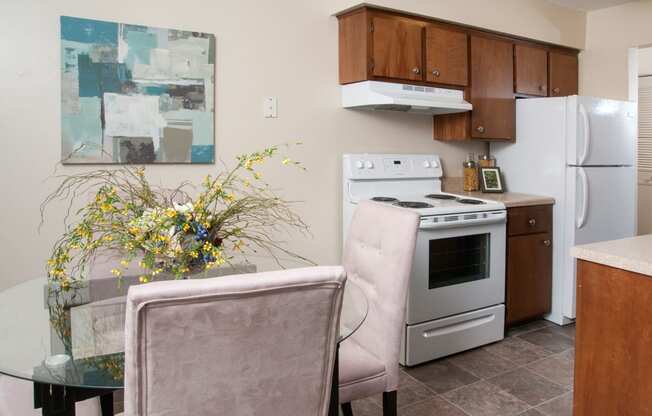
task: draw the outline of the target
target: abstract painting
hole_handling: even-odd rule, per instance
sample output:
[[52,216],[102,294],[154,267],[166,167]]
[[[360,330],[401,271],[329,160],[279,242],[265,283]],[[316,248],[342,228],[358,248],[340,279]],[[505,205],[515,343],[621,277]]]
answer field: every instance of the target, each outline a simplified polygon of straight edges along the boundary
[[71,164],[117,163],[124,164],[174,163],[214,163],[214,90],[215,36],[204,33],[167,29],[61,16],[62,163]]

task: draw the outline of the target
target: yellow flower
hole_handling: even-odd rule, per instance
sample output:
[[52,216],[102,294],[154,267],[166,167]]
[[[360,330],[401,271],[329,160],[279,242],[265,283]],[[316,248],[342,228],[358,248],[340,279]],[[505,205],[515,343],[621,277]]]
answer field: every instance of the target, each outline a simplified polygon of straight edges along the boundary
[[165,212],[165,213],[169,218],[173,218],[176,217],[177,213],[173,208],[167,208]]
[[118,277],[122,275],[122,272],[119,270],[114,268],[114,269],[111,270],[111,272],[114,276]]
[[129,232],[132,234],[137,234],[141,231],[140,230],[138,227],[134,226],[133,226],[129,228]]
[[187,224],[182,225],[184,226],[182,227],[184,232],[188,232],[190,229],[191,228],[189,224],[185,223]]
[[198,258],[199,255],[198,254],[196,251],[193,251],[189,253],[190,257],[194,258]]
[[204,179],[204,184],[206,187],[210,186],[211,180],[211,175],[209,174],[210,175],[206,175]]
[[255,179],[261,179],[262,175],[261,173],[257,172],[255,172],[254,175]]
[[287,158],[285,158],[282,162],[283,165],[286,165],[290,163],[291,161],[291,159]]
[[251,170],[252,168],[253,163],[252,160],[248,159],[245,163],[244,166],[246,169]]
[[127,267],[129,264],[130,263],[126,260],[124,259],[120,261],[120,263],[123,267]]
[[102,239],[106,241],[109,242],[113,240],[113,237],[110,235],[105,235]]
[[229,193],[224,195],[224,199],[228,202],[232,202],[235,198],[235,196],[233,194]]
[[103,203],[100,207],[101,211],[106,213],[107,212],[111,211],[113,208],[111,204],[107,203]]
[[150,281],[149,280],[148,276],[144,275],[143,275],[139,277],[139,281],[142,283],[146,283]]
[[250,186],[250,182],[248,180],[244,180],[243,183],[245,187],[249,187]]

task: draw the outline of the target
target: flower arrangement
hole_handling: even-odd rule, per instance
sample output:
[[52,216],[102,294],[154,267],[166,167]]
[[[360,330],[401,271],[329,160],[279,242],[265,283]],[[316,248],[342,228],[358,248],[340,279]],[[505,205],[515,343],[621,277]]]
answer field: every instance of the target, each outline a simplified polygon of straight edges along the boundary
[[[290,203],[275,195],[268,184],[263,181],[258,166],[279,154],[279,146],[272,146],[261,151],[238,156],[236,165],[230,170],[205,177],[196,196],[192,198],[187,190],[192,185],[186,182],[174,189],[156,187],[148,183],[143,167],[126,167],[114,170],[103,169],[64,177],[58,188],[46,198],[41,208],[42,216],[47,205],[55,200],[66,200],[70,207],[78,203],[79,196],[94,192],[94,198],[75,212],[75,223],[66,225],[66,231],[55,243],[47,268],[50,282],[65,291],[84,281],[89,263],[98,252],[110,251],[120,255],[112,274],[120,278],[129,266],[136,264],[141,272],[139,278],[140,282],[149,282],[164,272],[178,279],[187,277],[190,273],[222,266],[230,261],[236,253],[248,253],[262,251],[270,255],[282,266],[277,254],[281,253],[309,262],[305,258],[282,247],[282,243],[273,237],[282,229],[289,228],[307,232],[307,226],[290,207]],[[300,163],[284,157],[281,164],[303,168]],[[69,208],[66,224],[71,213]]]

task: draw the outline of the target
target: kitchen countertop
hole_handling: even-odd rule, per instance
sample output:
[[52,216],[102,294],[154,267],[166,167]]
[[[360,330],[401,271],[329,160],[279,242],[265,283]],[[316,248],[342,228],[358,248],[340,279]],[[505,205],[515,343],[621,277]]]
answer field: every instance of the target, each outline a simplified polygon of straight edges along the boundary
[[600,242],[591,244],[576,246],[571,249],[571,255],[576,258],[636,273],[652,276],[652,234],[630,238]]
[[528,194],[511,192],[499,193],[465,192],[463,190],[463,178],[446,178],[443,182],[443,190],[446,192],[454,193],[474,198],[484,199],[501,202],[508,208],[542,205],[547,205],[554,204],[555,202],[554,198],[546,196]]

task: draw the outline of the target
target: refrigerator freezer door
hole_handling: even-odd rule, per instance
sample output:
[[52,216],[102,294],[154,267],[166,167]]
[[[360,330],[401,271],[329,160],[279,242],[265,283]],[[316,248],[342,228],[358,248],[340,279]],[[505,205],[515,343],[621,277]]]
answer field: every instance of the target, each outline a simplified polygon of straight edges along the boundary
[[568,318],[575,319],[575,285],[576,261],[569,254],[571,247],[582,244],[631,237],[636,234],[636,212],[635,175],[636,171],[634,167],[568,167],[567,172],[567,210],[565,214],[565,228],[570,231],[564,241],[564,287],[563,314]]
[[633,166],[635,162],[637,108],[635,103],[629,102],[578,96],[568,97],[567,108],[567,164],[574,166],[611,166],[620,165]]

